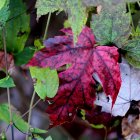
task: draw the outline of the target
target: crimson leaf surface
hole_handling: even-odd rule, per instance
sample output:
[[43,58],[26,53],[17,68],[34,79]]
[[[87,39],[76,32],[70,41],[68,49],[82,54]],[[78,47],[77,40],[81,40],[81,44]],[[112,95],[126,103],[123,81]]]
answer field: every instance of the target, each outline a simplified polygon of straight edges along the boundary
[[59,73],[60,86],[56,95],[54,98],[49,98],[45,99],[51,103],[47,109],[47,114],[48,112],[51,122],[50,127],[62,124],[66,122],[69,122],[73,120],[76,114],[77,109],[80,108],[87,110],[92,109],[95,98],[95,92],[96,92],[94,88],[95,84],[93,77],[93,73],[96,73],[99,77],[102,83],[103,88],[106,95],[110,95],[113,101],[112,104],[113,105],[115,101],[120,88],[121,82],[119,66],[118,61],[119,54],[118,53],[118,49],[114,46],[111,47],[107,46],[99,46],[95,47],[95,41],[94,36],[91,29],[87,27],[84,27],[81,33],[78,38],[76,45],[74,47],[73,39],[73,35],[71,29],[65,29],[61,30],[67,35],[57,36],[53,38],[48,39],[44,44],[46,47],[35,53],[34,57],[29,61],[28,66],[49,67],[53,69],[57,69],[66,64],[72,64],[69,68]]

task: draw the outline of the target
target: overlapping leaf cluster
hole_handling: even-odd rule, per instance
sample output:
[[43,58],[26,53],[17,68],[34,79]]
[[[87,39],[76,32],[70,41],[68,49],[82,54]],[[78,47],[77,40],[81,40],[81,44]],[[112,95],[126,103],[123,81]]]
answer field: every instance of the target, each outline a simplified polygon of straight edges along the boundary
[[[88,0],[84,1],[69,1],[65,0],[51,1],[42,1],[38,0],[36,4],[38,17],[39,17],[50,12],[60,11],[64,10],[68,12],[69,20],[71,24],[72,30],[68,29],[63,29],[62,31],[67,34],[63,36],[57,36],[53,38],[48,39],[44,44],[46,47],[37,52],[34,56],[30,61],[28,65],[31,66],[45,67],[50,67],[53,69],[57,69],[67,64],[70,64],[70,67],[59,73],[60,86],[57,93],[55,97],[51,99],[47,97],[47,100],[52,104],[48,107],[47,112],[50,117],[51,123],[50,127],[61,124],[67,121],[72,121],[75,116],[77,108],[83,108],[86,110],[93,108],[93,104],[95,97],[95,89],[96,81],[92,78],[92,74],[96,74],[99,76],[103,89],[106,94],[111,96],[113,101],[112,105],[114,104],[119,91],[121,85],[121,81],[119,68],[118,61],[119,55],[117,47],[121,48],[124,52],[125,56],[131,64],[138,67],[137,61],[139,52],[135,53],[135,49],[139,48],[139,43],[136,43],[136,39],[128,41],[131,37],[131,29],[132,21],[130,10],[127,14],[127,5],[126,1],[121,0],[117,0],[109,1],[108,0],[92,1]],[[93,32],[87,27],[83,28],[86,22],[87,17],[86,8],[90,6],[97,6],[102,5],[101,11],[97,14],[93,14],[91,24],[91,28]],[[74,38],[75,43],[77,39],[77,44],[73,43],[73,38]],[[108,45],[106,46],[97,46],[99,45]],[[133,1],[127,1],[130,2],[136,2],[135,0]],[[132,41],[131,45],[128,44]],[[113,43],[116,46],[112,46]],[[136,55],[136,57],[132,56]]]
[[[31,75],[35,82],[35,90],[42,100],[46,98],[50,105],[47,109],[51,122],[50,127],[62,124],[73,120],[76,114],[78,109],[85,109],[89,114],[86,114],[91,121],[92,115],[90,114],[93,109],[95,98],[97,81],[93,78],[93,74],[97,74],[99,78],[105,94],[111,96],[112,100],[112,107],[113,107],[121,86],[121,77],[118,60],[120,56],[118,49],[119,47],[123,51],[123,55],[128,61],[132,65],[137,68],[140,68],[140,44],[138,35],[136,39],[132,29],[133,21],[132,23],[131,11],[128,11],[129,7],[127,5],[128,2],[136,2],[136,0],[128,0],[127,2],[124,0],[70,0],[37,0],[36,6],[37,10],[37,19],[41,16],[49,13],[65,11],[68,15],[68,20],[71,26],[71,29],[62,29],[64,36],[58,36],[49,39],[44,42],[44,48],[37,52],[35,54],[28,64],[28,66],[34,66],[30,68]],[[25,64],[32,56],[35,50],[24,49],[25,43],[28,37],[30,29],[29,28],[29,17],[26,13],[22,13],[26,9],[22,1],[16,0],[14,4],[12,1],[5,0],[5,3],[0,8],[0,30],[5,26],[7,31],[6,38],[8,52],[17,53],[14,57],[17,64]],[[90,28],[85,26],[87,19],[90,19],[87,8],[95,6],[93,7],[101,5],[101,10],[98,14],[93,13]],[[0,70],[5,68],[4,52],[0,52]],[[2,83],[0,83],[3,87],[12,87],[15,85],[11,81],[3,79]],[[13,64],[13,55],[8,55],[9,64]],[[8,20],[10,14],[10,19],[16,16],[16,20]],[[17,13],[21,13],[23,15],[18,17]],[[11,83],[6,86],[5,81]],[[0,43],[1,50],[3,47],[2,43]],[[58,76],[57,76],[57,69],[59,72]],[[9,11],[9,6],[10,7],[11,15]],[[16,8],[19,6],[20,4],[20,8]],[[55,68],[56,70],[50,70]],[[136,31],[138,31],[138,27]]]
[[72,64],[69,68],[59,73],[60,85],[57,94],[54,98],[47,98],[48,101],[52,103],[47,109],[47,111],[50,117],[52,125],[50,127],[54,126],[59,125],[67,121],[72,121],[76,114],[77,108],[82,108],[88,110],[93,108],[93,103],[95,99],[95,92],[96,92],[94,87],[96,83],[92,77],[93,73],[97,73],[101,80],[103,85],[103,88],[106,94],[111,96],[113,100],[113,105],[115,101],[121,84],[121,80],[120,75],[119,66],[118,62],[119,54],[116,47],[102,46],[95,47],[95,41],[94,36],[90,28],[85,27],[80,34],[78,38],[78,41],[74,47],[73,36],[71,29],[64,29],[62,30],[66,35],[48,39],[44,44],[46,47],[37,52],[28,64],[29,66],[48,67],[53,69],[57,69],[66,64]]
[[74,40],[76,43],[77,38],[81,31],[83,27],[86,23],[88,15],[86,11],[86,7],[84,6],[83,5],[81,0],[75,0],[77,1],[73,0],[37,0],[36,6],[37,10],[37,18],[41,17],[40,16],[48,14],[50,12],[52,13],[56,11],[61,12],[61,11],[65,11],[68,15],[70,24],[71,24],[72,29],[74,33]]

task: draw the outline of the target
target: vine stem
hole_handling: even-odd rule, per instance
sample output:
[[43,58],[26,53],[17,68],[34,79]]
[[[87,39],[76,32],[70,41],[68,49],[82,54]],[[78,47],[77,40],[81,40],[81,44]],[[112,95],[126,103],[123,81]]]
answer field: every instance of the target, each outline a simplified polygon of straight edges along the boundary
[[51,16],[51,12],[49,12],[49,13],[46,26],[45,31],[43,38],[43,41],[46,39],[48,30],[49,25]]
[[[26,111],[23,115],[16,119],[18,120],[14,121],[15,124],[19,119],[21,119],[26,116],[29,112],[31,110],[27,110],[29,111]],[[41,100],[40,98],[32,107],[31,109],[33,109]]]
[[[14,140],[14,129],[13,125],[12,121],[13,123],[12,119],[12,115],[11,104],[10,94],[10,90],[7,86],[6,90],[7,89],[8,105],[10,118],[11,132],[12,140]],[[3,40],[4,54],[5,63],[6,71],[6,76],[8,76],[8,65],[7,54],[6,41],[5,28],[3,28],[2,33]]]
[[[29,110],[28,121],[28,129],[27,133],[29,133],[29,128],[31,120],[31,116],[32,112],[33,104],[35,97],[36,93],[34,89],[34,91],[31,99]],[[49,13],[46,26],[45,31],[43,38],[43,41],[46,39],[49,25],[51,16],[51,12],[49,12]],[[28,135],[26,135],[26,140],[28,140]]]
[[137,2],[140,8],[140,2],[138,0]]
[[[34,101],[36,93],[34,89],[34,91],[31,99],[29,110],[28,121],[28,125],[27,134],[28,134],[30,130],[29,131],[31,119],[32,112],[32,108]],[[28,137],[30,136],[26,135],[26,140],[28,140]]]

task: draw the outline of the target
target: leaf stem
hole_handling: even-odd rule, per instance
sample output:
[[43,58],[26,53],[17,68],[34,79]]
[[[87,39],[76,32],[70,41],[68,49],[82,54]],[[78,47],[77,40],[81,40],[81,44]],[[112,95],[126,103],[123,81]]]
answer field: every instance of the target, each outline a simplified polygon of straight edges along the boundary
[[140,8],[140,2],[138,0],[137,2]]
[[48,30],[49,25],[51,16],[51,12],[49,12],[49,13],[46,26],[45,31],[43,38],[43,41],[46,39]]
[[[6,70],[5,73],[6,71],[6,76],[8,76],[8,65],[7,54],[6,41],[5,28],[3,28],[2,33],[3,40],[4,54],[5,64]],[[10,120],[11,125],[12,123],[12,116],[11,105],[10,94],[10,90],[7,86],[7,90],[8,104],[9,108]],[[13,135],[14,131],[13,129],[14,129],[12,125],[11,126],[11,130],[12,140],[14,140],[14,133]]]
[[[31,110],[29,110],[27,111],[15,121],[13,122],[15,123],[20,119],[21,119],[26,116],[29,112]],[[31,109],[33,109],[41,100],[40,98],[32,107]]]
[[[32,108],[35,97],[36,93],[34,89],[34,91],[31,99],[29,110],[28,121],[28,125],[27,134],[28,134],[30,130],[29,130],[31,119],[32,112]],[[26,135],[26,140],[28,140],[28,137],[30,136]]]

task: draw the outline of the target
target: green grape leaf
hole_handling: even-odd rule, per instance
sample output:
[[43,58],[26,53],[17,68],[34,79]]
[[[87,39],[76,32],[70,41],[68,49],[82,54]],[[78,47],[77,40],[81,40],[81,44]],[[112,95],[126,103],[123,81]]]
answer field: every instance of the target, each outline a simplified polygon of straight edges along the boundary
[[0,140],[7,140],[5,132],[2,132],[0,135]]
[[68,12],[68,19],[73,31],[74,35],[74,42],[78,41],[77,40],[77,37],[80,33],[82,30],[82,29],[86,23],[88,14],[87,13],[86,8],[83,4],[81,0],[70,0],[72,1],[68,0],[37,0],[36,4],[37,12],[37,20],[40,16],[48,14],[49,12],[53,13],[51,12],[60,11],[58,12],[65,11],[67,14]]
[[27,48],[23,48],[25,49],[21,52],[15,55],[14,54],[14,58],[15,64],[19,66],[25,64],[32,58],[35,51],[36,50],[30,47],[25,47]]
[[88,7],[91,6],[96,6],[101,5],[107,8],[110,8],[110,5],[107,4],[110,3],[112,5],[123,4],[129,2],[136,2],[139,0],[82,0],[83,4]]
[[13,79],[10,77],[8,76],[2,79],[0,79],[0,87],[3,88],[8,88],[15,87],[15,85]]
[[10,14],[9,7],[9,0],[2,0],[4,1],[0,1],[0,30],[5,26],[6,22],[8,19]]
[[110,10],[104,9],[102,9],[101,13],[98,15],[93,15],[93,18],[91,23],[91,27],[95,35],[96,39],[97,42],[101,45],[112,44],[112,43],[118,46],[118,47],[122,47],[122,46],[126,41],[128,38],[130,34],[130,17],[126,12],[126,10],[123,4],[122,4],[110,8]]
[[129,41],[128,40],[128,45],[123,48],[126,52],[124,56],[131,65],[136,68],[140,68],[140,39],[139,38],[135,38],[133,39]]
[[59,80],[58,78],[57,71],[55,70],[51,70],[48,68],[44,68],[30,67],[30,71],[32,78],[36,80],[36,82],[34,86],[36,92],[41,99],[45,99],[47,97],[51,98],[55,96],[57,92],[59,84]]
[[87,15],[86,9],[83,5],[81,1],[82,0],[72,0],[70,1],[68,0],[67,3],[68,19],[70,23],[72,30],[74,34],[74,42],[78,41],[77,40],[78,35],[80,34],[83,28],[86,23],[88,14]]
[[[23,132],[27,132],[27,131],[29,127],[28,123],[23,120],[17,112],[16,111],[16,114],[14,110],[12,114],[13,114],[13,121],[16,127]],[[10,117],[8,104],[0,104],[0,120],[1,120],[7,123],[8,125],[10,122]],[[46,130],[42,130],[37,128],[32,128],[32,133],[36,133],[41,134],[42,133],[46,133]]]
[[37,10],[37,19],[38,19],[43,15],[45,15],[49,13],[49,12],[54,13],[52,12],[59,11],[59,12],[63,11],[63,10],[65,7],[65,0],[37,0],[35,8],[36,6]]
[[[6,34],[7,50],[8,52],[17,53],[22,51],[24,47],[28,37],[30,30],[30,19],[29,15],[26,14],[26,9],[27,11],[25,4],[21,1],[23,0],[11,0],[9,6],[10,11],[10,15],[9,19],[6,24]],[[2,41],[0,41],[0,49],[2,49]]]

